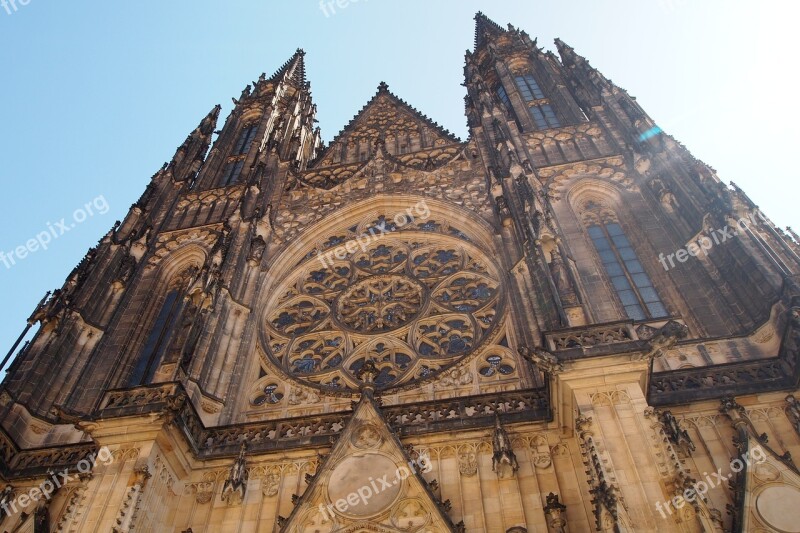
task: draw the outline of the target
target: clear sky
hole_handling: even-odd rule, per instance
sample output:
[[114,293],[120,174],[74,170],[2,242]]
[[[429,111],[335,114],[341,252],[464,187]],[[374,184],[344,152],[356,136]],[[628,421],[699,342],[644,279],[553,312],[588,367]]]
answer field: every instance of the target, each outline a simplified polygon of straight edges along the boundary
[[[0,211],[0,251],[7,253],[52,227],[57,235],[62,217],[70,230],[8,268],[0,261],[0,356],[9,350],[33,308],[47,290],[60,287],[69,271],[141,194],[153,174],[213,106],[221,102],[225,118],[231,107],[231,99],[262,72],[273,73],[299,46],[307,50],[306,63],[324,139],[329,142],[375,92],[380,81],[386,81],[393,92],[465,140],[463,56],[473,44],[474,12],[481,10],[502,26],[511,22],[554,51],[553,38],[561,37],[616,83],[631,92],[661,127],[718,170],[722,180],[737,182],[776,224],[800,227],[797,211],[798,169],[788,162],[800,145],[800,106],[796,105],[800,2],[791,1],[693,0],[493,0],[351,0],[322,9],[318,0],[176,0],[147,2],[24,0],[0,0],[0,41],[3,103],[0,107],[0,173],[3,207]],[[75,222],[76,209],[85,213],[85,221]]]

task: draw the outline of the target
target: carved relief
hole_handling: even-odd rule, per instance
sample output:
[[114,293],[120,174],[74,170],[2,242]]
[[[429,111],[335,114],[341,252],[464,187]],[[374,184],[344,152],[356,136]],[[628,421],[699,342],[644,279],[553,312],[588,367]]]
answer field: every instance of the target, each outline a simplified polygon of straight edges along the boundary
[[280,476],[275,473],[270,473],[265,476],[262,480],[262,492],[265,497],[274,497],[278,493],[280,485]]
[[392,513],[391,518],[392,523],[399,528],[406,531],[413,531],[425,525],[429,521],[428,513],[423,505],[420,501],[413,499],[407,499],[399,502],[395,507]]
[[478,462],[477,453],[474,451],[464,451],[458,454],[459,466],[459,471],[461,475],[468,477],[474,476],[477,472],[478,466]]
[[[379,371],[373,380],[378,388],[391,388],[431,377],[465,358],[492,335],[502,312],[503,297],[497,269],[478,248],[452,238],[437,238],[420,247],[409,234],[401,233],[374,241],[325,267],[316,259],[309,259],[298,272],[284,281],[274,292],[278,297],[266,311],[264,332],[268,342],[263,348],[268,355],[270,365],[304,384],[332,391],[353,390],[361,386],[355,374],[371,358]],[[443,378],[446,386],[471,383],[472,376],[467,368],[457,368]],[[385,220],[372,225],[395,224]]]
[[355,430],[351,439],[354,446],[361,449],[369,449],[378,448],[383,441],[379,430],[375,426],[368,424],[364,424]]
[[552,465],[552,459],[551,452],[546,438],[540,435],[536,435],[529,443],[532,461],[535,467],[543,469]]

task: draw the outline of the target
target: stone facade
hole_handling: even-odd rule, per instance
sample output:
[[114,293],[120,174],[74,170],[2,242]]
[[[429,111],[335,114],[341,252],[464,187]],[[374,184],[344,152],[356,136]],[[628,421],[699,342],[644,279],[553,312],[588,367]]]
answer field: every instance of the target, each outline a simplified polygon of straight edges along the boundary
[[301,50],[270,77],[263,75],[244,90],[218,133],[219,106],[212,110],[153,178],[145,193],[28,319],[39,331],[18,353],[0,390],[0,531],[384,532],[798,531],[800,500],[800,405],[794,397],[800,376],[800,246],[794,233],[775,227],[737,187],[724,185],[712,170],[659,128],[634,100],[559,39],[557,56],[511,25],[505,29],[478,13],[474,50],[465,57],[467,141],[456,138],[380,84],[374,97],[327,146],[321,141]]

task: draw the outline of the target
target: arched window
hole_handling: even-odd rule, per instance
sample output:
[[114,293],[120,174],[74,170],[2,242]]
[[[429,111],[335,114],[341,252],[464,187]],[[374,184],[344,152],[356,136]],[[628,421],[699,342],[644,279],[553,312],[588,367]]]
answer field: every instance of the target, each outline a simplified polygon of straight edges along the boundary
[[515,82],[520,93],[523,99],[528,106],[529,111],[537,129],[544,129],[560,127],[560,122],[536,80],[530,73],[526,74],[515,76]]
[[502,102],[508,110],[513,112],[513,107],[509,97],[504,87],[500,85],[497,90],[497,94]]
[[634,320],[643,320],[668,316],[668,313],[628,238],[616,218],[596,204],[589,202],[585,207],[594,212],[587,222],[587,231],[618,297],[628,317]]
[[231,155],[242,155],[248,152],[250,146],[256,134],[258,128],[257,124],[254,123],[244,126],[235,145]]
[[541,90],[538,84],[531,74],[526,74],[515,77],[515,81],[523,97],[526,102],[545,98],[544,94]]
[[228,162],[223,172],[221,183],[221,186],[227,186],[237,182],[241,174],[244,163],[244,159],[239,159]]
[[169,344],[174,325],[181,311],[182,305],[181,290],[173,289],[168,293],[152,327],[142,350],[136,362],[128,382],[128,386],[137,386],[150,383],[153,379],[163,356]]

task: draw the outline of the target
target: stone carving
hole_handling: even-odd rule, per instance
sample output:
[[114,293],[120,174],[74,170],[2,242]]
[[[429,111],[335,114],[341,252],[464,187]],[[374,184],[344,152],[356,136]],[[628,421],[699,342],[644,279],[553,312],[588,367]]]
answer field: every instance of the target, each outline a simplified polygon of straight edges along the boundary
[[371,449],[379,447],[383,441],[379,429],[370,424],[365,424],[358,428],[354,433],[352,438],[352,442],[355,447],[362,449]]
[[399,528],[409,531],[414,530],[423,526],[428,522],[429,518],[428,513],[420,501],[414,499],[402,500],[398,505],[396,505],[391,517],[392,523]]
[[645,359],[650,359],[664,355],[666,351],[671,348],[680,340],[688,337],[688,328],[683,324],[671,320],[658,330],[648,341],[648,351],[641,356]]
[[551,336],[551,339],[554,344],[557,351],[580,347],[587,348],[601,345],[628,342],[634,340],[632,333],[627,325],[604,327],[590,327],[564,334]]
[[280,485],[280,476],[274,473],[270,473],[265,476],[262,481],[262,494],[266,497],[274,497],[278,493]]
[[228,477],[223,484],[221,499],[230,505],[241,503],[244,499],[248,478],[248,472],[246,466],[246,445],[242,443],[238,457],[232,466]]
[[[348,411],[278,420],[269,420],[226,427],[203,427],[190,401],[184,401],[176,415],[176,422],[183,427],[201,457],[224,457],[246,441],[250,450],[284,449],[302,446],[308,436],[335,436],[340,433],[350,415]],[[547,387],[499,392],[476,397],[450,398],[406,405],[390,405],[382,410],[392,429],[403,434],[407,432],[428,432],[447,427],[455,420],[480,426],[487,426],[495,413],[515,413],[527,420],[544,420],[549,416],[549,399]],[[171,383],[155,387],[151,386],[108,392],[102,404],[107,404],[108,408],[100,408],[98,416],[114,416],[128,408],[135,408],[143,412],[159,412],[164,409],[168,396],[175,395],[178,385]],[[74,464],[94,449],[92,445],[76,445],[67,449],[43,450],[35,453],[44,454],[35,463],[56,468],[61,460],[66,464]],[[12,457],[16,452],[10,447],[8,457]]]
[[200,402],[202,410],[207,413],[211,414],[215,414],[221,411],[222,406],[219,402],[203,399]]
[[546,506],[544,507],[544,511],[548,518],[549,524],[554,533],[565,533],[566,520],[565,517],[566,506],[561,503],[557,494],[550,492],[546,497]]
[[507,432],[502,426],[499,416],[495,414],[495,426],[492,439],[493,449],[493,455],[492,459],[493,465],[493,470],[501,478],[512,475],[517,471],[519,467],[516,456],[513,451],[510,438]]
[[518,349],[519,354],[524,358],[534,364],[539,368],[551,374],[557,374],[563,371],[563,365],[556,356],[544,349],[536,347],[530,348],[526,346],[520,346]]
[[794,429],[799,436],[800,434],[800,404],[794,396],[791,394],[786,396],[785,400],[786,404],[786,412],[787,416],[791,422]]
[[115,282],[122,287],[125,287],[133,276],[137,263],[136,259],[128,253],[126,253],[120,262],[117,275]]
[[289,405],[308,405],[315,404],[320,402],[320,397],[315,391],[308,389],[294,387],[289,391],[288,400]]
[[680,428],[678,422],[669,410],[667,410],[661,413],[660,418],[667,436],[672,443],[689,455],[695,450],[695,446],[687,430]]
[[80,516],[89,482],[92,478],[91,474],[79,475],[79,483],[73,486],[64,488],[67,492],[66,503],[54,530],[55,533],[65,533],[69,531],[73,531]]
[[457,387],[467,385],[473,383],[473,375],[467,366],[462,367],[453,368],[444,372],[444,376],[434,385],[438,388],[444,388]]
[[213,494],[214,482],[202,482],[200,483],[194,484],[196,502],[199,504],[204,504],[208,503],[213,499]]
[[553,280],[561,300],[566,305],[577,305],[578,301],[577,296],[574,290],[563,258],[557,249],[553,249],[550,253],[551,259],[549,266]]
[[46,532],[50,531],[49,507],[50,499],[48,498],[41,498],[36,504],[34,512],[34,532]]
[[174,394],[178,387],[173,383],[169,383],[160,386],[152,387],[111,391],[105,394],[102,405],[104,410],[119,409],[129,407],[150,406],[154,405],[165,404],[168,398]]
[[794,388],[794,376],[787,374],[787,367],[794,371],[795,361],[783,356],[774,358],[723,365],[719,365],[663,372],[654,372],[651,377],[648,395],[650,404],[655,405],[681,403],[681,399],[690,397],[695,400],[719,398],[727,394],[748,394],[764,390]]
[[531,439],[529,445],[531,453],[532,462],[536,468],[548,468],[552,463],[552,454],[548,443],[546,437],[538,435]]
[[470,477],[476,474],[478,469],[478,464],[477,453],[474,451],[467,451],[459,453],[459,471],[462,476]]
[[581,413],[575,420],[575,424],[585,464],[587,468],[586,472],[589,477],[590,492],[593,496],[595,523],[596,528],[601,531],[610,528],[615,531],[619,530],[618,513],[618,490],[605,465],[606,461],[602,458],[591,431],[592,418]]
[[115,521],[115,525],[112,529],[113,533],[128,533],[134,529],[134,519],[145,486],[151,475],[146,465],[145,465],[134,470],[134,484],[129,488]]
[[[366,225],[395,232],[390,239],[371,239],[366,243],[361,242],[341,261],[338,255],[306,259],[294,276],[290,276],[275,290],[282,296],[266,310],[263,324],[267,341],[263,347],[275,367],[305,385],[332,392],[361,387],[355,374],[370,358],[378,369],[373,381],[377,389],[387,389],[411,384],[420,379],[430,378],[455,366],[491,335],[502,313],[502,286],[497,268],[483,252],[454,236],[435,236],[430,243],[422,247],[396,227],[395,221],[382,215]],[[470,378],[459,369],[452,383],[469,384]]]

